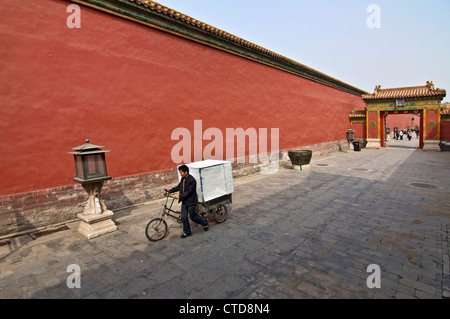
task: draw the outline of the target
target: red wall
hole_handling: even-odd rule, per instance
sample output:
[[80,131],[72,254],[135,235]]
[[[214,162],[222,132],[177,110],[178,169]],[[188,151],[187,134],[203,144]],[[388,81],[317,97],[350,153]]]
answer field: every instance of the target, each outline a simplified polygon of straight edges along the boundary
[[441,121],[441,124],[440,139],[444,141],[450,141],[450,121],[448,120],[444,120],[446,121]]
[[363,122],[352,122],[350,128],[354,130],[355,132],[355,138],[360,140],[364,140],[367,138],[366,133],[366,125],[365,121]]
[[92,144],[104,145],[113,152],[107,154],[108,173],[112,178],[172,168],[171,149],[178,141],[171,141],[172,130],[184,126],[193,132],[194,120],[203,120],[203,128],[218,127],[225,133],[225,128],[280,128],[280,149],[284,149],[345,139],[349,113],[355,108],[364,109],[364,102],[358,97],[231,54],[86,7],[81,8],[81,29],[69,29],[66,25],[68,1],[41,0],[25,6],[21,1],[0,1],[0,106],[0,148],[2,155],[0,159],[1,176],[0,195],[12,194],[73,184],[74,170],[73,157],[66,153],[89,137]]

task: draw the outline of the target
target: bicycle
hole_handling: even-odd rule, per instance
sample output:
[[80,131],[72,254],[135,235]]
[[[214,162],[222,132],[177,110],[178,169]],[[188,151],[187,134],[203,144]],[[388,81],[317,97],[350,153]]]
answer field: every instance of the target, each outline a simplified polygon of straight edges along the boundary
[[[181,213],[172,209],[176,197],[170,196],[170,193],[165,192],[166,200],[165,204],[162,205],[159,217],[153,219],[147,224],[145,232],[148,239],[153,242],[159,241],[166,237],[169,229],[168,223],[165,219],[166,216],[170,217],[176,220],[177,223],[181,224]],[[201,216],[205,217],[206,214],[213,214],[215,221],[219,224],[224,222],[227,218],[227,209],[226,204],[231,204],[232,202],[231,194],[206,202],[197,204],[197,211]],[[169,205],[169,199],[172,199],[170,203]]]

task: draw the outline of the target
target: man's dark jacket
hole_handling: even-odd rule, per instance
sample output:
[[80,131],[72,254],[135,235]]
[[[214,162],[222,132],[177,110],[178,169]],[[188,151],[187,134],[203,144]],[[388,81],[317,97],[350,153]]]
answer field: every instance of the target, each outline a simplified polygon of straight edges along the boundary
[[175,187],[170,190],[169,193],[179,192],[180,200],[184,206],[189,206],[196,205],[198,201],[198,197],[196,191],[197,183],[194,177],[188,174],[187,178],[182,178],[178,186]]

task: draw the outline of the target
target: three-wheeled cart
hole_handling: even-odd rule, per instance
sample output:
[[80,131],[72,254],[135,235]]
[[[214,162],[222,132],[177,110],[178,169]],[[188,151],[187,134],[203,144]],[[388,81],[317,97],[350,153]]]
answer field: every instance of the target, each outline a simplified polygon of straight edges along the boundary
[[[193,176],[197,182],[197,193],[198,197],[197,210],[198,214],[203,216],[210,215],[214,215],[214,220],[218,223],[223,223],[227,218],[227,205],[232,204],[232,194],[234,190],[232,168],[231,162],[225,161],[209,160],[205,161],[188,164],[189,170],[189,174]],[[181,213],[172,209],[175,198],[166,193],[166,201],[161,209],[159,217],[152,220],[147,224],[146,231],[147,238],[151,241],[158,241],[162,239],[167,235],[169,227],[165,219],[166,215],[175,219],[181,224]]]

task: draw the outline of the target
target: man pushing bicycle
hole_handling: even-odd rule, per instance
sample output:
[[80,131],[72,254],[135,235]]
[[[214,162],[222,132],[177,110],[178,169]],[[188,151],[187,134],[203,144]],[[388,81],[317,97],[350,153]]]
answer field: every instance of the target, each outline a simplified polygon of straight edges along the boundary
[[180,200],[178,201],[182,203],[181,212],[181,221],[183,225],[183,233],[180,237],[184,239],[192,235],[189,221],[189,217],[194,222],[203,226],[204,230],[207,231],[209,227],[207,218],[202,218],[197,214],[196,207],[198,200],[198,196],[196,190],[197,186],[197,182],[193,176],[189,174],[189,168],[185,165],[183,165],[178,168],[181,178],[180,183],[175,187],[170,190],[166,188],[164,190],[169,193],[179,192],[180,193],[173,198]]

